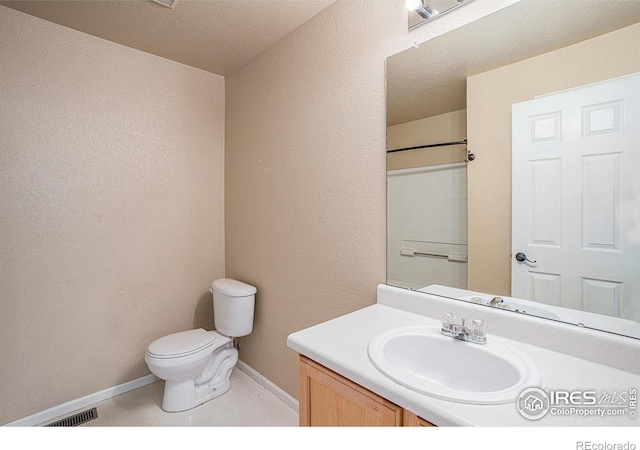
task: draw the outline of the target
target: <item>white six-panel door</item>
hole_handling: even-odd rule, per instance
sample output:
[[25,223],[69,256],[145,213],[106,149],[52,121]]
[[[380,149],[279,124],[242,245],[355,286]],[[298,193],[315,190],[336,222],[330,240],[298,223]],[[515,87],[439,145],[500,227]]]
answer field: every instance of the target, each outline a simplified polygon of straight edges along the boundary
[[[640,73],[546,96],[513,105],[512,126],[513,135],[512,266],[512,296],[565,307],[640,321]],[[518,262],[515,257],[518,252],[524,253],[529,261]]]

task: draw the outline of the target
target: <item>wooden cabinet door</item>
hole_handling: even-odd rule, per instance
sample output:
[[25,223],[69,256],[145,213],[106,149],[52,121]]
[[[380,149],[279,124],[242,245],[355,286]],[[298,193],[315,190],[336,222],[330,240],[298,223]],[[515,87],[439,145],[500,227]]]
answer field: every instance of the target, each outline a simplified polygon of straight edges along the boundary
[[434,427],[437,426],[433,424],[411,412],[403,409],[403,426],[416,427]]
[[301,355],[299,364],[300,378],[299,417],[301,426],[402,426],[402,408],[394,404],[341,376],[319,364]]

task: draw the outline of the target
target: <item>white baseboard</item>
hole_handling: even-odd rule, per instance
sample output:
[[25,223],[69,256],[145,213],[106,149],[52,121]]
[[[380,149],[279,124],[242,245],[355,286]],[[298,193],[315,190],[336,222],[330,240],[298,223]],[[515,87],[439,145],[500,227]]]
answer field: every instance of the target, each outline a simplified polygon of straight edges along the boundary
[[10,427],[28,427],[43,424],[57,418],[65,416],[69,414],[110,398],[155,382],[160,380],[152,374],[145,376],[98,392],[48,409],[35,414],[4,425]]
[[236,366],[242,371],[277,397],[297,412],[299,411],[299,402],[283,390],[252,368],[242,361],[238,359]]
[[[41,425],[83,409],[94,404],[108,399],[132,390],[145,386],[160,380],[152,374],[146,376],[82,397],[48,409],[32,415],[4,425],[6,427],[29,427]],[[238,359],[237,366],[238,368],[297,412],[299,409],[298,401],[252,368],[242,361]]]

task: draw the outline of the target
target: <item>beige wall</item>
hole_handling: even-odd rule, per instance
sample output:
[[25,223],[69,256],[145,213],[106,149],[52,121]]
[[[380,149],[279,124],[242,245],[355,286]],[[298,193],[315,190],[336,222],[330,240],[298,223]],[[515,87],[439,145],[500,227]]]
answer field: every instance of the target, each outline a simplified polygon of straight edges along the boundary
[[224,213],[223,209],[224,127],[224,78],[102,40],[0,6],[0,271],[0,425],[63,403],[149,374],[143,357],[149,342],[170,332],[212,325],[210,281],[224,275]]
[[252,334],[244,338],[240,358],[291,395],[297,397],[297,354],[286,347],[286,338],[290,333],[375,303],[376,284],[385,282],[385,193],[386,179],[385,150],[385,58],[503,6],[509,2],[473,2],[412,32],[407,32],[407,15],[403,1],[360,1],[336,2],[227,78],[225,187],[226,235],[226,275],[257,285],[258,289],[255,324]]
[[258,288],[254,333],[245,339],[240,357],[291,395],[297,396],[297,356],[285,346],[287,334],[375,302],[376,284],[385,281],[385,58],[519,0],[475,2],[408,33],[404,0],[338,1],[226,79],[100,40],[0,6],[0,171],[0,343],[0,423],[5,423],[148,374],[143,358],[148,342],[170,332],[196,327],[212,328],[209,282],[224,275],[225,227],[227,275],[255,284]]
[[468,141],[477,158],[468,168],[469,218],[469,289],[503,295],[510,295],[511,254],[511,107],[513,103],[529,100],[538,95],[579,86],[640,71],[640,46],[630,44],[640,42],[640,23],[632,26],[571,46],[499,69],[470,77],[467,86]]
[[[466,110],[461,110],[387,127],[387,146],[388,150],[451,142],[457,142],[466,139]],[[462,145],[436,147],[391,153],[387,153],[387,170],[422,167],[464,162],[466,158],[466,146]]]

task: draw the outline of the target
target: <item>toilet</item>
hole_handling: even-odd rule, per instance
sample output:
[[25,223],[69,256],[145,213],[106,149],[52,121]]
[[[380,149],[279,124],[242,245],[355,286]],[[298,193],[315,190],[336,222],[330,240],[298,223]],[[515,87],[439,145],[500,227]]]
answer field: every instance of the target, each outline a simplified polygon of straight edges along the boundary
[[206,331],[201,328],[175,333],[158,339],[150,344],[145,356],[145,361],[153,374],[165,381],[162,409],[168,412],[176,412],[191,409],[223,394],[229,390],[231,373],[238,359],[238,351],[234,346],[233,338],[247,335],[252,333],[256,288],[240,281],[224,278],[213,282],[210,291],[213,295],[213,303],[215,331]]

